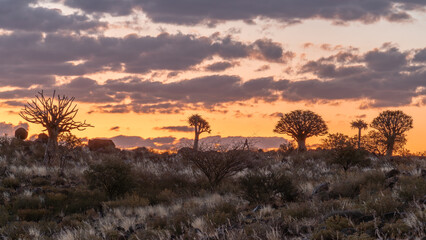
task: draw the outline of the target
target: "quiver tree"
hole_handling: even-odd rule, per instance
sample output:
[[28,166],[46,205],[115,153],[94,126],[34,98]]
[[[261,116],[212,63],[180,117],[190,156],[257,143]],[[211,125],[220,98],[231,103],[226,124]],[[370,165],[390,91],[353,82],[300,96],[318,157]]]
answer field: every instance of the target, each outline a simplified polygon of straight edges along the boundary
[[[375,130],[372,130],[362,137],[362,142],[363,148],[364,148],[368,151],[376,155],[385,155],[387,151],[387,143],[386,145],[387,139],[381,133]],[[393,152],[401,150],[406,143],[407,142],[405,134],[399,136],[395,139],[395,143],[393,147]]]
[[52,97],[46,98],[41,90],[35,98],[26,104],[19,114],[22,118],[31,123],[40,124],[44,127],[47,132],[49,137],[46,148],[44,159],[44,163],[51,164],[59,160],[58,151],[58,138],[59,134],[69,132],[74,129],[81,131],[92,126],[84,121],[85,122],[78,122],[74,120],[75,117],[78,112],[77,105],[73,104],[74,97],[61,96],[54,91]]
[[304,111],[300,110],[296,110],[286,114],[280,119],[275,128],[274,132],[282,134],[286,134],[290,136],[298,142],[298,151],[306,151],[306,139],[313,136],[318,136],[326,134],[328,129],[322,117],[317,114],[313,112],[308,110]]
[[192,126],[194,127],[194,131],[195,135],[194,140],[193,150],[198,151],[198,149],[199,135],[204,132],[210,133],[211,131],[209,123],[199,115],[197,114],[193,114],[195,115],[190,116],[188,120],[188,123]]
[[351,122],[351,127],[355,129],[358,129],[358,149],[360,149],[361,145],[361,133],[362,129],[366,129],[368,128],[368,124],[364,121],[362,119],[358,119],[356,120]]
[[386,147],[386,156],[392,156],[394,149],[395,143],[401,138],[405,139],[405,132],[413,128],[413,121],[412,117],[407,115],[400,110],[394,111],[388,111],[381,112],[372,122],[370,126],[375,129],[383,136],[384,140],[383,140]]

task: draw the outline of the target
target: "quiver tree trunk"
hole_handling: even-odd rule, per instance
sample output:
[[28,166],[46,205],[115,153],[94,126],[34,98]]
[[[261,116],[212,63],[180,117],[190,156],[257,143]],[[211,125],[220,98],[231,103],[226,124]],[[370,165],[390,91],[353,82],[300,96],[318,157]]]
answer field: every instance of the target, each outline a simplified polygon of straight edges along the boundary
[[386,155],[387,157],[391,157],[393,153],[394,147],[394,141],[392,141],[387,144]]
[[44,159],[44,163],[50,165],[54,164],[59,162],[58,145],[58,136],[59,134],[55,131],[51,130],[53,131],[48,131],[49,133],[49,138],[46,147]]
[[386,142],[386,155],[387,157],[391,157],[393,153],[395,143],[396,139],[396,136],[389,136]]
[[298,150],[299,152],[303,152],[307,150],[306,145],[306,139],[304,138],[300,139],[297,139],[298,146]]
[[361,128],[359,128],[358,139],[358,149],[362,148],[361,147]]
[[193,149],[194,151],[198,151],[199,136],[199,134],[196,130],[195,132],[194,142]]

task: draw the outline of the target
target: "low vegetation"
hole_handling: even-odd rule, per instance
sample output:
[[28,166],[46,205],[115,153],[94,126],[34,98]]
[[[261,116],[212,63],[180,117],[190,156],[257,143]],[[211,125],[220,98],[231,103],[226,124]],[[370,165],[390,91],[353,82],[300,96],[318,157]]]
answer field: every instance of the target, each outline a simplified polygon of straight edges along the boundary
[[420,239],[424,236],[426,217],[425,213],[426,195],[426,162],[423,156],[391,157],[381,157],[356,149],[357,141],[337,147],[337,142],[345,138],[331,135],[327,143],[334,141],[335,148],[328,149],[326,143],[322,149],[298,153],[292,145],[285,145],[282,150],[267,152],[211,149],[203,152],[185,148],[178,153],[159,153],[143,148],[132,150],[111,149],[100,151],[91,151],[81,144],[59,144],[61,154],[68,156],[60,165],[47,165],[43,162],[44,153],[39,142],[4,137],[0,139],[0,202],[0,236],[4,239],[93,239],[310,239]]

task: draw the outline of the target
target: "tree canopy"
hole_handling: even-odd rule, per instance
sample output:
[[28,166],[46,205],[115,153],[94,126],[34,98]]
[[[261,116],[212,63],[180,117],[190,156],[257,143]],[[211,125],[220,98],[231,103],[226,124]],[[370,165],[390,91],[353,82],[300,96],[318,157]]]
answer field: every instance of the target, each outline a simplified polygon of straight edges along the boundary
[[396,140],[404,136],[404,133],[413,128],[413,121],[412,117],[406,114],[399,110],[393,111],[388,110],[379,114],[379,116],[374,119],[370,125],[370,126],[378,131],[384,138],[387,149],[386,154],[387,156],[391,156],[394,149],[394,145]]
[[58,138],[59,134],[69,132],[72,130],[80,130],[80,131],[93,126],[85,122],[74,121],[74,119],[78,112],[77,105],[73,103],[74,97],[61,96],[54,91],[52,97],[45,97],[43,91],[41,91],[34,97],[36,98],[26,104],[19,114],[24,119],[29,122],[42,125],[48,133],[49,137],[48,143],[45,154],[45,162],[50,163],[52,159],[54,161],[58,160],[57,152],[58,144]]
[[328,128],[325,122],[322,117],[315,113],[311,111],[307,110],[304,111],[300,110],[296,110],[286,114],[280,119],[275,128],[274,132],[282,134],[286,134],[292,137],[298,142],[299,150],[306,150],[305,141],[308,137],[323,135],[327,133]]
[[198,150],[198,146],[199,136],[201,133],[206,132],[210,133],[211,131],[209,123],[198,114],[193,114],[195,115],[191,115],[188,119],[188,123],[192,126],[194,127],[194,131],[195,135],[194,140],[194,144],[193,148],[194,150]]

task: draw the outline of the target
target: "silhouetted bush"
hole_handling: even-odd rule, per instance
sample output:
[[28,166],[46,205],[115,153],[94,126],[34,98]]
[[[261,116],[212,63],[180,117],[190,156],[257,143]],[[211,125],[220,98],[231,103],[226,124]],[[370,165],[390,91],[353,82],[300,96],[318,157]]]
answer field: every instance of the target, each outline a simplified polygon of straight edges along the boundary
[[63,203],[65,204],[64,208],[64,212],[67,214],[81,213],[89,209],[98,208],[100,207],[102,202],[107,201],[107,198],[104,193],[98,190],[94,190],[76,189],[67,196],[67,200]]
[[207,214],[206,218],[214,227],[218,227],[227,223],[230,221],[234,221],[238,216],[238,214],[237,207],[233,204],[229,202],[224,202],[219,204]]
[[338,165],[343,168],[345,172],[350,168],[356,166],[369,166],[371,161],[367,158],[368,152],[362,149],[357,149],[352,146],[353,145],[349,145],[340,148],[336,148],[331,150],[331,156],[328,160],[327,163],[331,165]]
[[35,222],[39,221],[49,215],[49,211],[46,209],[19,209],[17,214],[21,220],[28,221],[35,221]]
[[2,183],[2,185],[6,188],[10,188],[15,189],[19,187],[20,186],[20,182],[19,179],[18,179],[14,177],[7,177],[3,179],[1,183]]
[[366,195],[365,198],[361,198],[367,210],[368,211],[378,216],[382,216],[387,213],[391,213],[401,211],[403,206],[403,204],[397,199],[392,196],[392,192],[388,189],[387,190],[371,195]]
[[209,183],[211,189],[215,189],[219,185],[223,179],[231,176],[251,166],[250,152],[241,150],[232,150],[224,152],[214,151],[207,151],[203,152],[199,151],[195,151],[190,149],[184,149],[186,150],[180,151],[180,153],[184,160],[188,162],[195,168],[201,171],[206,177]]
[[16,129],[15,132],[15,138],[22,140],[25,140],[28,136],[28,131],[24,128],[21,127],[21,128]]
[[122,207],[132,208],[139,207],[143,207],[149,205],[149,200],[145,198],[143,198],[135,194],[127,195],[127,194],[121,198],[117,199],[113,201],[104,202],[105,205],[111,208]]
[[135,181],[134,176],[131,169],[131,166],[127,164],[120,160],[114,159],[110,159],[98,164],[94,164],[90,165],[89,169],[85,171],[84,175],[86,180],[91,188],[98,188],[102,190],[106,193],[109,198],[115,198],[119,196],[127,193],[134,187]]
[[294,201],[298,195],[298,191],[296,187],[291,178],[283,173],[273,172],[258,172],[256,173],[250,173],[240,179],[240,183],[243,191],[244,198],[250,201],[250,203],[271,203],[275,202],[277,195],[279,198],[279,200],[286,201]]
[[367,194],[372,194],[371,190],[372,191],[377,192],[382,190],[385,181],[385,177],[383,173],[378,171],[374,171],[365,173],[355,176],[349,176],[344,179],[342,179],[333,184],[330,193],[330,197],[335,198],[353,198],[357,197],[360,193],[363,188]]
[[421,177],[413,176],[402,176],[399,180],[397,184],[397,191],[399,196],[402,200],[406,202],[414,200],[418,200],[423,197],[426,196],[426,179]]

